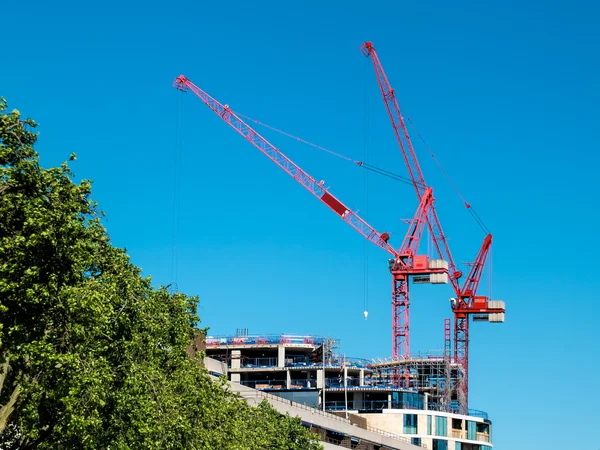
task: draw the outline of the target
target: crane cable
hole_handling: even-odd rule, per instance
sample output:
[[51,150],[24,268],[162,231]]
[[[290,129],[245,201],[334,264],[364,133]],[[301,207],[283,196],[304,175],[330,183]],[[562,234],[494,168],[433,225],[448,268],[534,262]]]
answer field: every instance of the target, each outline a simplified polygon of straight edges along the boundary
[[[279,129],[266,124],[236,111],[232,111],[238,116],[243,118],[302,143],[347,161],[352,162],[365,169],[411,186],[417,185],[422,188],[426,188],[415,180],[405,177],[368,163],[365,161],[358,161],[336,152],[298,137]],[[451,185],[477,224],[485,233],[490,234],[489,230],[483,221],[474,209],[466,200],[458,188],[445,170],[410,118],[406,117],[436,163]]]
[[271,126],[257,120],[235,111],[234,113],[238,116],[246,119],[266,128],[270,129],[283,135],[298,141],[304,144],[311,146],[320,150],[328,153],[340,158],[348,161],[355,162],[350,158],[318,145],[307,141],[303,139]]
[[[368,159],[368,153],[370,130],[370,99],[368,94],[367,71],[367,61],[365,58],[364,73],[364,97],[365,101],[364,136],[363,163],[366,163]],[[363,279],[364,290],[363,294],[364,298],[364,307],[363,312],[364,318],[366,321],[368,317],[369,285],[369,280],[368,271],[369,267],[368,263],[370,246],[366,239],[364,242],[364,262]],[[363,171],[364,195],[364,202],[365,220],[368,221],[368,208],[369,204],[368,191],[368,171]]]
[[181,207],[181,175],[183,163],[183,110],[183,96],[181,92],[177,95],[176,108],[175,141],[175,147],[173,169],[174,182],[173,193],[173,209],[171,263],[171,283],[177,293],[179,254],[179,242]]
[[236,111],[231,110],[234,114],[247,120],[276,132],[317,149],[325,152],[349,162],[351,162],[365,169],[381,175],[412,186],[413,182],[410,178],[402,176],[365,162],[363,161],[357,161],[344,155],[338,153],[326,148],[308,141],[266,124]]
[[440,169],[447,179],[450,184],[464,204],[467,210],[469,211],[476,222],[482,229],[485,233],[490,234],[489,229],[485,225],[482,220],[470,204],[466,200],[458,188],[448,174],[444,168],[422,136],[417,128],[409,117],[407,117],[408,122],[410,123],[421,140]]

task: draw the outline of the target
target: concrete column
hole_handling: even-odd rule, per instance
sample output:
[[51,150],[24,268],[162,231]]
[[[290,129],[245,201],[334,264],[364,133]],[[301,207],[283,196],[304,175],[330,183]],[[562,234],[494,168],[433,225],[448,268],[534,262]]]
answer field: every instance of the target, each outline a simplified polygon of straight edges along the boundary
[[278,345],[278,359],[277,364],[278,362],[278,367],[281,368],[285,367],[285,346],[283,345]]
[[362,399],[363,393],[361,392],[352,392],[353,396],[352,398],[354,405],[354,409],[362,409]]
[[241,367],[241,359],[240,361],[241,355],[241,351],[239,350],[232,350],[231,357],[231,369],[240,369]]
[[428,410],[428,399],[429,395],[428,393],[424,393],[424,410]]
[[[231,355],[231,372],[241,368],[241,350],[232,350]],[[233,383],[240,383],[241,377],[240,373],[231,373],[230,371],[231,375],[230,381]]]
[[364,369],[361,368],[359,372],[359,382],[360,386],[364,386],[365,384]]
[[417,433],[422,435],[427,434],[427,415],[423,414],[418,414],[417,417]]
[[286,389],[290,389],[291,387],[291,372],[292,371],[288,370],[286,372]]
[[392,395],[390,392],[388,395],[388,409],[392,409]]
[[324,369],[318,369],[317,372],[316,379],[317,389],[323,389],[324,387]]

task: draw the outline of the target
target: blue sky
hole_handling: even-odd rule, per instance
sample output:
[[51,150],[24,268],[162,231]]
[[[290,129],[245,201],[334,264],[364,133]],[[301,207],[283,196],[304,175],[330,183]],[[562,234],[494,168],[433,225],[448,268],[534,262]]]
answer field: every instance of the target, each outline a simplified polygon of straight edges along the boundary
[[[410,117],[458,186],[494,234],[492,295],[507,302],[506,324],[475,324],[471,326],[470,407],[487,411],[493,421],[496,449],[530,449],[597,448],[598,389],[597,272],[598,185],[599,15],[597,3],[581,1],[479,2],[191,2],[178,5],[155,1],[33,2],[7,2],[0,12],[5,43],[0,74],[0,93],[16,108],[40,123],[39,149],[44,165],[55,165],[77,152],[76,175],[94,180],[94,195],[107,215],[106,225],[116,245],[127,247],[135,262],[160,285],[176,281],[181,291],[200,296],[202,321],[215,334],[228,334],[243,326],[251,333],[304,333],[337,336],[347,355],[373,357],[391,354],[390,279],[383,250],[365,247],[362,238],[189,94],[180,95],[171,83],[181,73],[231,108],[355,159],[365,158],[386,170],[407,175],[369,62],[358,50],[363,40],[373,41],[405,114]],[[411,187],[369,174],[366,197],[362,169],[265,130],[264,135],[317,179],[325,179],[334,194],[361,213],[376,229],[393,231],[391,244],[401,245],[402,218],[411,217],[418,203]],[[473,260],[484,237],[410,127],[427,183],[434,187],[438,212],[457,263]],[[412,351],[443,348],[443,319],[449,316],[450,286],[417,286],[412,292]],[[176,156],[177,102],[183,102],[181,157]],[[369,321],[363,321],[365,261],[367,269]],[[488,272],[479,292],[490,293]],[[178,217],[177,245],[173,239],[174,217]]]

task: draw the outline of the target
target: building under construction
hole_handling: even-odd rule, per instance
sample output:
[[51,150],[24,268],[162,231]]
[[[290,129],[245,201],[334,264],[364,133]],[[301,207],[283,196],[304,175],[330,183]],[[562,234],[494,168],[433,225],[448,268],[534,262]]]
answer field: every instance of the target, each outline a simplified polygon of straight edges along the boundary
[[[342,356],[339,350],[340,340],[321,337],[285,335],[271,336],[249,335],[244,331],[232,336],[207,336],[206,341],[206,353],[208,357],[221,363],[220,368],[212,371],[214,376],[225,375],[233,384],[271,394],[318,411],[333,413],[362,424],[366,429],[380,430],[417,447],[440,450],[491,450],[491,422],[485,412],[471,409],[461,410],[457,388],[463,371],[447,357],[425,354],[394,361],[377,361]],[[335,442],[333,435],[327,438]],[[343,439],[340,435],[340,446]]]

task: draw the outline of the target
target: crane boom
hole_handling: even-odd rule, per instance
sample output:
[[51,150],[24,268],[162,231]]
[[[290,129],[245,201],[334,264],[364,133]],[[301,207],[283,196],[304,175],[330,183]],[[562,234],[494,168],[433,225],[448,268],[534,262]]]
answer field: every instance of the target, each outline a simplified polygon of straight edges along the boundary
[[481,248],[473,264],[472,265],[468,275],[465,280],[461,291],[463,298],[471,298],[476,295],[483,270],[488,254],[492,244],[492,235],[488,233],[483,242]]
[[324,187],[322,182],[318,182],[298,166],[231,111],[227,105],[223,105],[195,85],[184,76],[181,75],[174,80],[174,87],[183,91],[190,89],[198,97],[215,113],[241,135],[310,192],[325,204],[353,228],[370,241],[395,257],[397,253],[387,241],[388,237],[387,233],[380,234],[348,207],[339,200]]
[[[422,199],[427,187],[397,101],[394,90],[390,84],[375,50],[371,42],[366,42],[360,47],[363,54],[371,57],[384,102],[392,123],[393,128],[417,195],[418,199]],[[439,255],[443,259],[447,261],[450,281],[457,295],[461,294],[458,280],[462,275],[461,271],[457,270],[440,223],[433,205],[428,210],[428,227]]]

